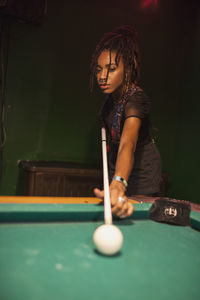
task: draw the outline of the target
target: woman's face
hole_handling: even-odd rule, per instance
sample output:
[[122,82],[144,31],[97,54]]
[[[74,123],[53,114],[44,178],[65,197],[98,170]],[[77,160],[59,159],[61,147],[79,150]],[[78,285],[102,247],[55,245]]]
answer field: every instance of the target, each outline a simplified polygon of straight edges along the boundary
[[[123,81],[124,77],[124,65],[121,57],[120,59],[117,67],[115,60],[116,54],[116,52],[111,52],[111,54],[109,50],[104,50],[100,55],[98,59],[97,66],[97,81],[100,87],[105,94],[109,94],[115,92],[121,85]],[[108,72],[109,69],[109,74]]]

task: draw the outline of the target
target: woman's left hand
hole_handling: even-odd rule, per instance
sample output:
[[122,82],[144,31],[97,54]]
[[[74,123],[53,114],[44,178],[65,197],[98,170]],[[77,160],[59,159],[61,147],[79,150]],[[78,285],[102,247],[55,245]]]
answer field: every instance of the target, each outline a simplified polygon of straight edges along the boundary
[[110,196],[112,211],[113,214],[121,218],[125,218],[133,214],[134,208],[131,202],[129,202],[127,197],[125,195],[125,188],[121,182],[116,181],[112,181],[110,185]]

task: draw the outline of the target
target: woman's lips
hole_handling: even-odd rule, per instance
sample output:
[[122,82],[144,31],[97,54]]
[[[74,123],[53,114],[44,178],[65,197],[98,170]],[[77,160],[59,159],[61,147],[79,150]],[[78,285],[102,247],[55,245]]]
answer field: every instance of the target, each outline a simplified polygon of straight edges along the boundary
[[100,85],[100,88],[104,90],[109,88],[109,85]]

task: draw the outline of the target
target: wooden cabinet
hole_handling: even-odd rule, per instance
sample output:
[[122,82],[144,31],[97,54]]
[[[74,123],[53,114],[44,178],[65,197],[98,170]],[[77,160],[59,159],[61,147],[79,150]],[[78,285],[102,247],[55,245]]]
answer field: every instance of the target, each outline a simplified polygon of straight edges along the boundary
[[102,188],[102,183],[103,179],[102,170],[96,166],[86,165],[82,164],[61,162],[36,161],[21,161],[19,165],[21,174],[23,172],[23,183],[24,195],[35,196],[52,196],[81,197],[93,197],[94,195],[93,191],[94,187]]

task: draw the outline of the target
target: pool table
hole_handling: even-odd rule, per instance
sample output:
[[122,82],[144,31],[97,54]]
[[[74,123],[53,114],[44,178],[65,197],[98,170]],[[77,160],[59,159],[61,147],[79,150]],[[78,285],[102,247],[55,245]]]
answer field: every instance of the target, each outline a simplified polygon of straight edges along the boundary
[[130,218],[122,220],[114,218],[114,224],[120,228],[124,237],[124,243],[120,253],[111,257],[103,256],[96,251],[92,238],[95,229],[103,223],[103,212],[104,208],[100,199],[95,198],[17,197],[0,197],[0,300],[53,300],[57,299],[80,300],[92,299],[97,300],[131,300],[135,299],[162,300],[168,299],[181,300],[200,300],[200,212],[194,207],[190,214],[191,226],[179,226],[156,222],[149,219],[149,210],[155,198],[148,200],[142,198],[133,200],[135,208],[135,212]]

